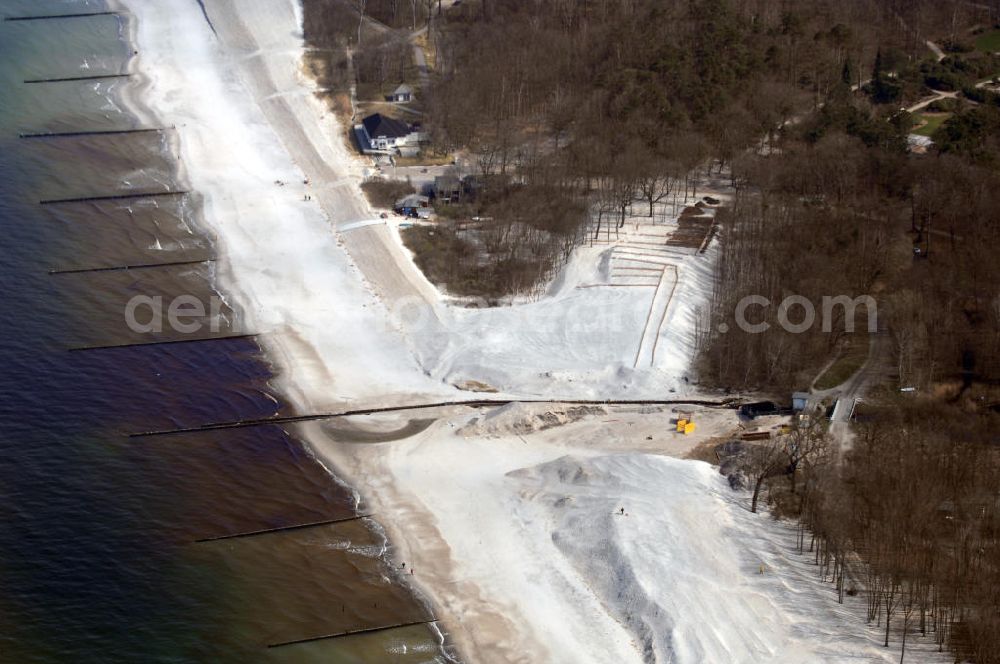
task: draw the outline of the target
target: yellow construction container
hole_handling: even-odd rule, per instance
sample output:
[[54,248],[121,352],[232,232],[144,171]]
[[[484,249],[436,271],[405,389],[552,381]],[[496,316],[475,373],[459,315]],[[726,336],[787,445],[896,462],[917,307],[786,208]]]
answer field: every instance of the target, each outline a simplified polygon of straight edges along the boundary
[[685,433],[685,428],[689,421],[685,419],[678,419],[677,424],[676,431],[681,433]]
[[696,426],[694,422],[689,422],[685,424],[684,431],[685,435],[690,434],[694,432]]

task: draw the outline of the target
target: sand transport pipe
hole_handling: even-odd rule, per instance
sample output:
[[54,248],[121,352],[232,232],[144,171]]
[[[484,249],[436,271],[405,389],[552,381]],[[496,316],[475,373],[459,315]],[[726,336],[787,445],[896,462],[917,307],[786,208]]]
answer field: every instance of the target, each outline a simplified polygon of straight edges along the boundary
[[27,79],[22,82],[26,84],[38,84],[81,81],[100,80],[106,79],[127,78],[132,75],[124,72],[117,74],[91,75],[87,76],[69,77],[38,79]]
[[72,131],[68,132],[49,132],[27,133],[20,133],[18,137],[24,139],[65,138],[99,136],[106,136],[163,132],[168,130],[165,128],[138,128],[136,129],[111,130]]
[[4,17],[4,21],[13,22],[35,21],[40,20],[73,19],[86,18],[104,16],[119,16],[118,12],[108,11],[101,12],[77,13],[46,15],[25,16],[11,17]]
[[360,515],[324,520],[266,529],[208,537],[195,540],[195,543],[203,543],[278,533],[327,525],[343,523],[356,521],[372,517],[374,514],[362,514]]
[[129,438],[141,438],[195,433],[256,426],[289,424],[362,415],[366,415],[413,410],[423,410],[442,407],[464,407],[477,408],[501,406],[513,403],[580,405],[691,405],[712,408],[738,408],[743,401],[736,399],[728,399],[720,401],[702,400],[658,400],[648,399],[614,400],[550,399],[513,399],[491,399],[463,400],[367,408],[331,413],[310,414],[251,419],[207,424],[184,428],[138,432],[129,434]]

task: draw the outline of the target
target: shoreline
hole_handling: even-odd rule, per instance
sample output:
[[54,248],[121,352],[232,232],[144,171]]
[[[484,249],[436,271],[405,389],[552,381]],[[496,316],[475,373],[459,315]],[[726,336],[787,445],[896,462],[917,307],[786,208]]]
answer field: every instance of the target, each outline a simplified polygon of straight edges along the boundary
[[[737,495],[708,464],[664,458],[696,440],[669,438],[671,412],[593,410],[578,417],[548,406],[515,404],[475,413],[444,409],[434,423],[414,434],[402,414],[350,419],[346,422],[372,432],[407,431],[396,440],[371,443],[339,440],[331,427],[317,422],[293,425],[312,454],[375,510],[396,574],[402,561],[417,571],[407,584],[444,627],[442,650],[455,646],[461,659],[475,662],[699,661],[824,661],[871,649],[871,633],[843,627],[844,616],[828,603],[806,562],[787,555],[781,528],[747,514]],[[661,394],[676,387],[678,399],[698,393],[667,373],[686,358],[690,319],[697,315],[699,282],[706,278],[707,262],[693,262],[668,321],[672,349],[648,370],[630,370],[634,347],[604,331],[577,347],[579,319],[560,320],[583,301],[568,278],[548,319],[532,304],[503,312],[449,311],[420,276],[385,224],[346,229],[372,214],[359,189],[360,175],[324,105],[302,73],[301,19],[295,0],[219,0],[211,5],[213,32],[194,4],[174,7],[128,0],[138,18],[139,42],[147,44],[150,105],[178,125],[180,163],[203,196],[204,221],[219,237],[219,286],[242,304],[275,375],[275,385],[298,413],[337,409],[377,400],[380,406],[461,393],[447,383],[458,376],[498,378],[506,393],[523,397],[556,391],[566,396]],[[392,317],[395,304],[408,297],[428,327],[406,329]],[[617,296],[595,297],[599,308],[631,306],[640,322],[650,317],[649,308]],[[809,639],[830,632],[827,624],[837,624],[843,637],[832,644]],[[754,575],[763,558],[781,570],[772,576]],[[598,352],[608,339],[619,342],[605,353]],[[713,431],[705,414],[698,431]],[[575,278],[590,277],[583,265]]]
[[[176,170],[174,175],[178,183],[191,192],[194,215],[198,230],[208,235],[217,253],[216,267],[210,285],[216,293],[230,304],[248,331],[262,322],[253,318],[252,311],[259,308],[252,294],[244,288],[236,274],[224,229],[212,221],[212,209],[215,202],[211,191],[204,191],[202,186],[195,186],[189,166],[191,161],[190,146],[184,141],[182,126],[172,128],[167,142]],[[308,353],[308,343],[297,336],[294,330],[287,327],[279,333],[260,334],[256,339],[263,359],[271,370],[270,382],[296,412],[317,412],[327,405],[316,402],[299,382],[288,377],[301,365],[302,356]],[[129,60],[128,69],[135,78],[122,86],[120,98],[124,106],[142,122],[155,126],[160,114],[147,103],[150,91],[156,82],[156,73],[147,73],[142,58],[143,52],[141,39],[142,19],[127,0],[108,0],[109,8],[121,12],[133,53]],[[429,595],[400,573],[393,563],[396,546],[391,525],[377,519],[367,526],[383,539],[384,552],[382,556],[395,578],[393,583],[409,589],[415,601],[434,615],[434,606],[428,599]],[[347,488],[354,496],[356,508],[366,499],[355,478],[343,471],[332,455],[324,454],[307,435],[298,435],[299,441],[327,471],[333,481]],[[451,640],[447,628],[443,631],[433,623],[428,623],[429,630],[437,636],[441,653],[448,661],[455,661],[449,654]],[[314,367],[313,382],[330,378],[321,373],[317,380]]]
[[[320,462],[352,487],[359,499],[383,507],[379,524],[388,537],[390,560],[415,562],[419,565],[416,576],[410,583],[421,600],[433,607],[443,629],[443,649],[453,644],[464,661],[477,661],[504,653],[500,660],[536,661],[550,652],[544,643],[502,614],[481,613],[479,620],[464,620],[464,608],[471,597],[477,601],[481,611],[492,602],[489,595],[484,596],[473,579],[465,582],[460,598],[448,591],[454,587],[450,579],[456,567],[449,554],[448,540],[436,527],[437,514],[423,505],[419,496],[396,488],[391,479],[373,483],[370,478],[386,470],[386,479],[393,476],[385,460],[365,454],[371,450],[333,444],[315,427],[302,426],[303,439]],[[266,357],[275,369],[275,384],[298,412],[320,411],[332,402],[317,398],[317,385],[331,379],[321,360],[310,347],[310,340],[302,337],[294,326],[283,325],[258,338]],[[254,312],[263,313],[264,304],[246,289],[253,285],[241,280],[238,271],[247,269],[230,250],[230,243],[249,231],[243,229],[230,201],[219,202],[218,194],[226,195],[227,187],[203,187],[200,182],[198,189],[203,196],[205,221],[219,237],[219,269],[216,276],[221,288],[249,310],[248,323],[267,323],[251,316]],[[350,277],[377,290],[354,265],[353,255],[357,252],[371,256],[383,251],[402,251],[391,238],[392,229],[380,225],[367,234],[351,233],[338,237],[337,246],[346,241],[351,250],[338,257],[325,256],[347,263]],[[380,292],[381,297],[403,297],[414,289],[424,292],[423,299],[433,303],[432,285],[420,273],[417,286],[407,280],[413,275],[402,274],[387,286],[394,292]],[[199,166],[199,155],[190,153],[199,141],[198,135],[186,140],[181,136],[177,157],[185,169],[184,177],[192,179],[191,171]],[[375,393],[381,405],[412,397],[418,390],[399,389],[399,381],[390,377],[397,372],[388,372],[395,392],[379,386]],[[323,118],[323,102],[313,97],[311,87],[299,78],[302,69],[295,67],[296,86],[304,88],[310,108],[302,109],[318,118]],[[331,212],[330,205],[323,205],[330,224],[323,224],[324,232],[331,236],[338,225],[351,222],[358,213],[354,202],[345,218]],[[333,178],[336,187],[346,180],[355,198],[360,198],[359,179],[349,173]],[[327,129],[319,138],[333,141],[332,151],[344,150],[342,142]],[[427,394],[454,393],[453,389],[433,381]],[[251,183],[230,182],[230,194],[253,187]],[[236,125],[255,127],[260,120],[230,119]],[[393,334],[396,330],[390,322],[374,326],[384,333]],[[332,401],[341,406],[362,397],[355,394]],[[227,22],[215,20],[219,33],[228,30]],[[244,104],[257,104],[253,95],[240,101]],[[493,645],[492,641],[504,641],[505,647],[498,651]],[[329,164],[321,161],[319,173],[328,172]],[[322,202],[323,193],[314,190],[314,197]],[[208,40],[214,39],[202,29],[201,38]],[[192,24],[190,35],[199,36],[196,26]],[[419,367],[411,365],[410,373],[421,373]],[[178,128],[178,135],[185,133],[183,122]],[[149,81],[146,88],[155,86],[156,81]],[[434,352],[423,348],[425,357]],[[264,131],[274,131],[273,122]],[[312,180],[318,183],[321,179],[314,174]],[[422,349],[410,349],[419,356]],[[260,184],[267,186],[271,180],[263,180]],[[188,85],[187,80],[174,85]],[[263,49],[258,46],[251,54]]]

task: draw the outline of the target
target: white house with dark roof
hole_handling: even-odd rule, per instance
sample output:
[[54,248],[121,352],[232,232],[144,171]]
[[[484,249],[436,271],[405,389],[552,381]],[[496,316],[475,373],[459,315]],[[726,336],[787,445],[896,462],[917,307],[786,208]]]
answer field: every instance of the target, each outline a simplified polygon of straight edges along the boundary
[[375,113],[364,118],[361,124],[355,126],[355,134],[360,148],[364,153],[372,152],[393,153],[403,148],[417,147],[419,140],[419,133],[407,123],[381,114]]

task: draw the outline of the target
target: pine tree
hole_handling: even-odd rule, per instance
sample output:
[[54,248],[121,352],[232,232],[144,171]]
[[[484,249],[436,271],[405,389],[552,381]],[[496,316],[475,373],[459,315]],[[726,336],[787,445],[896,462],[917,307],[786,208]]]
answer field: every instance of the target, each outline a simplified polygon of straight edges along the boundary
[[900,96],[900,87],[897,82],[887,77],[884,72],[882,58],[881,47],[877,51],[872,72],[872,78],[870,86],[872,100],[877,104],[883,104],[895,101]]

